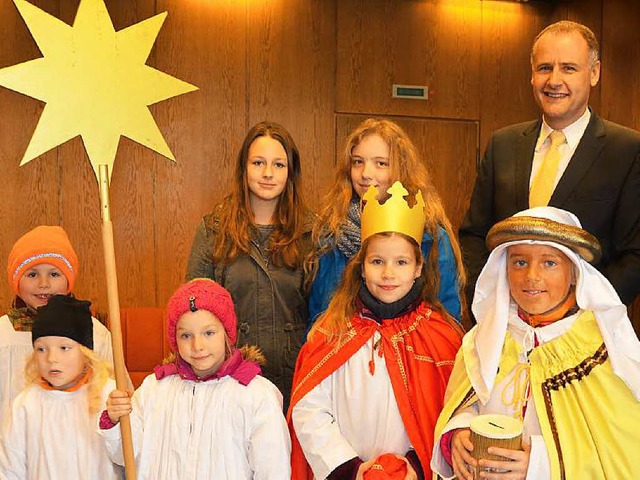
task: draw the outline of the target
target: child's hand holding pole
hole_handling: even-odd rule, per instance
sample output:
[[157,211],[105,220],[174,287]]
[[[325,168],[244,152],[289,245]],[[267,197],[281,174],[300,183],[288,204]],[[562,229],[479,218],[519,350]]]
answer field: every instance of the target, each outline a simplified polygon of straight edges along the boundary
[[110,394],[107,400],[107,412],[110,419],[114,424],[117,424],[122,416],[131,414],[132,406],[131,398],[132,392],[130,392],[119,390],[113,390]]

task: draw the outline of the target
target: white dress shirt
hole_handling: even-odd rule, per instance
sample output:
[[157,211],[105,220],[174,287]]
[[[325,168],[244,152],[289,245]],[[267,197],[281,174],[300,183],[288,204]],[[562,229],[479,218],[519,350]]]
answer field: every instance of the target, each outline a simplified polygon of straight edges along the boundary
[[[561,156],[554,184],[554,190],[565,171],[589,123],[591,115],[590,110],[587,108],[582,116],[573,123],[561,130],[565,134],[566,142],[559,147]],[[550,135],[554,130],[543,119],[542,125],[535,149],[529,185],[530,188],[532,182],[540,168],[546,154],[551,145]]]

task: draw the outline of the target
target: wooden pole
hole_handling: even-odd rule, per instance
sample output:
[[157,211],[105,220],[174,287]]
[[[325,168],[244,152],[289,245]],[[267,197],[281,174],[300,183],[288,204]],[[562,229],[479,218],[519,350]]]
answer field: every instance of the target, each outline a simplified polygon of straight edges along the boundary
[[[108,299],[109,323],[112,340],[113,354],[116,386],[118,390],[127,390],[128,386],[123,347],[117,279],[113,233],[113,227],[110,216],[108,165],[100,165],[99,166],[99,177],[101,205],[103,247]],[[136,470],[130,419],[129,414],[120,418],[120,424],[122,440],[123,455],[125,463],[126,480],[136,480]]]

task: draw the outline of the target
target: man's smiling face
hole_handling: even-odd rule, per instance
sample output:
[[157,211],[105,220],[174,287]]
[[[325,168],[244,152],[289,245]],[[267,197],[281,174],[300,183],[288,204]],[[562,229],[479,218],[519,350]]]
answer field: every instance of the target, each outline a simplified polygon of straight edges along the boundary
[[577,32],[568,33],[547,33],[540,37],[534,46],[532,60],[532,73],[531,80],[534,96],[543,113],[545,120],[550,127],[556,130],[561,130],[575,121],[584,113],[588,105],[590,89],[598,83],[600,72],[600,61],[592,62],[586,40]]

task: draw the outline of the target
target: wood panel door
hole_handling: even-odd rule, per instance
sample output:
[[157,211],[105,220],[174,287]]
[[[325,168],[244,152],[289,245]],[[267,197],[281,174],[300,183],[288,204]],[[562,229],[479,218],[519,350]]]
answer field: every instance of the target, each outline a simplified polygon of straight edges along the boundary
[[[387,117],[402,127],[413,142],[432,177],[433,182],[441,197],[447,214],[456,232],[461,223],[469,203],[476,174],[478,126],[477,122],[468,122],[400,117]],[[359,115],[338,114],[336,121],[336,144],[339,149],[335,157],[340,159],[348,134],[367,117]]]
[[[336,103],[338,112],[466,119],[479,118],[480,56],[481,2],[473,1],[442,2],[433,0],[415,1],[380,0],[339,0],[337,10],[337,80]],[[427,85],[430,91],[429,100],[423,101],[392,98],[392,84]]]

